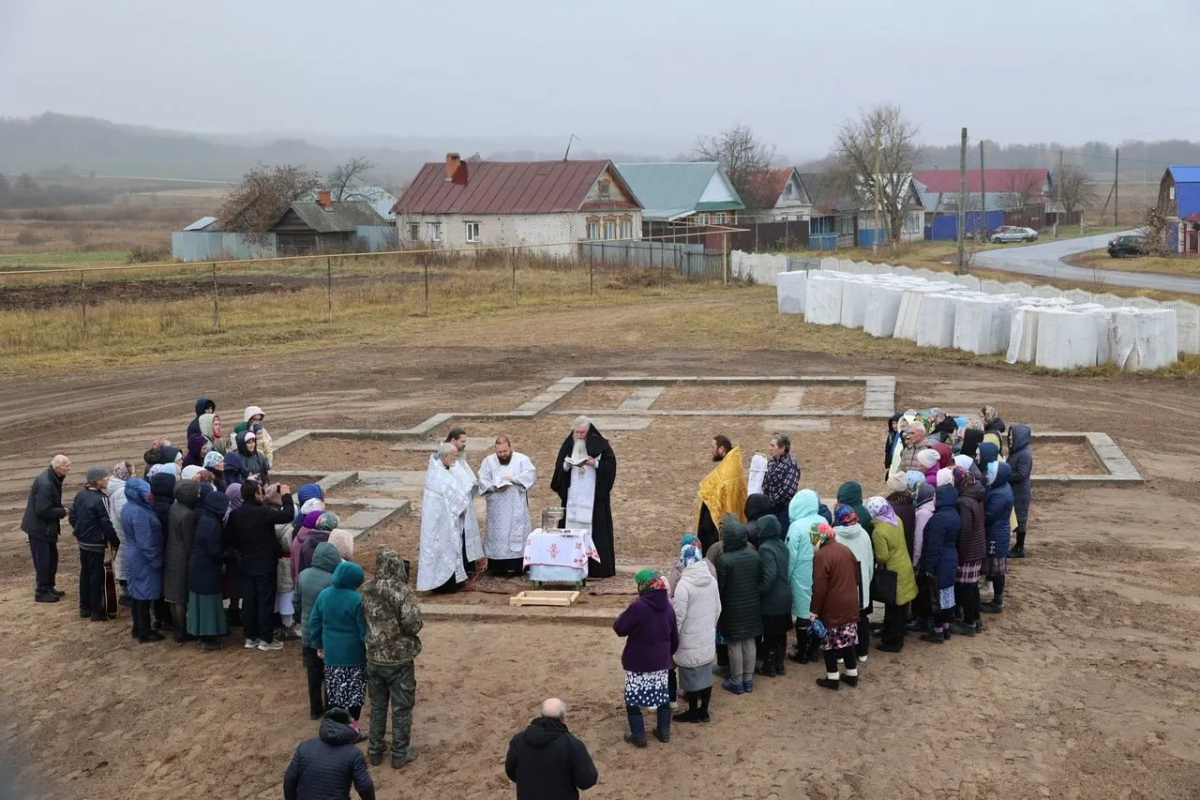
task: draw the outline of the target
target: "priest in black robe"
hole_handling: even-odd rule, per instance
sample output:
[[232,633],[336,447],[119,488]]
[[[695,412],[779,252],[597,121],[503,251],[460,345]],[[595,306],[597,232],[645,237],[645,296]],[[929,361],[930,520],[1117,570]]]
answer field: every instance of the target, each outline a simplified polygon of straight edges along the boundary
[[588,528],[601,561],[589,560],[589,578],[613,577],[616,572],[611,502],[611,492],[616,479],[617,460],[609,443],[586,417],[579,417],[560,448],[555,464],[551,488],[560,498],[566,513],[560,528]]

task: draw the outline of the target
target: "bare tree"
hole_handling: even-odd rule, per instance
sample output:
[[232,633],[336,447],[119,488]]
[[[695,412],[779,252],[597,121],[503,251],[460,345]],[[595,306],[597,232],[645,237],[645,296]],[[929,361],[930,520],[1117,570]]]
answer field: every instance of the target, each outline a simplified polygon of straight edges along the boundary
[[841,185],[860,199],[862,208],[874,208],[874,192],[876,168],[876,138],[879,142],[880,207],[892,240],[899,240],[905,222],[913,168],[922,155],[922,148],[916,143],[919,128],[907,120],[898,105],[882,104],[867,110],[856,120],[847,120],[840,129],[836,143],[834,171]]
[[1027,171],[1011,172],[1006,180],[1002,181],[999,188],[1001,204],[1007,210],[1020,210],[1031,204],[1035,197],[1040,197],[1044,188],[1044,179],[1039,179],[1033,172]]
[[362,156],[353,156],[345,162],[334,169],[325,180],[333,201],[340,202],[353,199],[358,199],[356,189],[360,186],[367,174],[371,172],[376,166],[371,160]]
[[320,175],[301,166],[285,165],[267,167],[259,165],[253,168],[243,176],[242,182],[227,194],[217,214],[219,225],[223,230],[247,234],[250,238],[260,240],[267,231],[284,213],[290,204],[316,189],[321,184]]
[[1061,171],[1056,171],[1054,178],[1058,200],[1064,211],[1069,214],[1087,204],[1095,202],[1097,195],[1093,179],[1083,168],[1072,164],[1064,164]]
[[731,183],[747,208],[773,207],[776,198],[761,198],[755,177],[771,167],[776,157],[775,147],[759,140],[748,126],[739,124],[716,135],[699,137],[692,154],[696,161],[716,161],[723,167]]

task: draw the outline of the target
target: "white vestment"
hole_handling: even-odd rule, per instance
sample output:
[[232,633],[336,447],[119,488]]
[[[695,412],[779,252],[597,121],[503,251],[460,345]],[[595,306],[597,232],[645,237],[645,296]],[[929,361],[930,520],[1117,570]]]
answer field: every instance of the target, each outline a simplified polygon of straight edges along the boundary
[[[466,459],[465,455],[461,452],[450,471],[464,489],[472,500],[479,495],[479,485],[475,474]],[[473,506],[464,518],[467,541],[479,542],[479,555],[469,556],[468,560],[475,560],[482,557],[482,537],[477,516]]]
[[483,557],[478,527],[471,501],[474,489],[473,472],[470,487],[464,484],[461,471],[447,470],[435,453],[430,457],[422,503],[420,544],[418,560],[418,591],[430,591],[443,585],[453,576],[458,583],[468,579],[463,566],[464,545],[466,549],[466,560],[473,561]]
[[[566,510],[566,528],[576,530],[586,530],[590,532],[592,528],[593,509],[596,487],[597,470],[600,460],[600,456],[595,457],[596,466],[573,466],[569,464],[559,465],[566,470],[574,470],[568,490]],[[577,460],[587,456],[585,441],[576,439],[572,458]]]
[[512,559],[523,558],[526,539],[531,530],[527,494],[536,481],[536,469],[529,457],[513,451],[509,464],[503,466],[495,453],[486,457],[481,465],[478,484],[487,503],[486,534],[484,553],[488,559]]

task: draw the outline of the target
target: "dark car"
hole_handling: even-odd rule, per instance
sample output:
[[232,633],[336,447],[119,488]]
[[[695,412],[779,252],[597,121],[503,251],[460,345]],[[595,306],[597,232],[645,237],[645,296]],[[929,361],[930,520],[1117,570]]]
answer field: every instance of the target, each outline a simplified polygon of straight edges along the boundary
[[1119,258],[1145,255],[1147,251],[1145,238],[1137,235],[1116,236],[1107,246],[1108,254],[1113,258]]

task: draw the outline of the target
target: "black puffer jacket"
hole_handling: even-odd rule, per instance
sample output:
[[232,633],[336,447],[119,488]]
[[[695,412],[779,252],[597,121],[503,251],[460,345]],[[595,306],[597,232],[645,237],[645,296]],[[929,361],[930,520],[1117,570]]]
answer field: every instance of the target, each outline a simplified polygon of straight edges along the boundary
[[363,800],[375,800],[375,788],[362,752],[357,746],[358,732],[348,725],[327,717],[322,721],[318,736],[306,740],[298,745],[284,775],[283,792],[285,800],[349,800],[351,784]]
[[232,542],[232,546],[241,553],[241,569],[245,574],[261,575],[276,571],[281,552],[279,541],[274,526],[292,523],[294,515],[292,496],[288,494],[283,496],[283,506],[277,509],[267,506],[256,500],[248,500],[230,514],[225,530]]
[[579,800],[579,791],[594,787],[598,778],[597,769],[584,743],[569,732],[566,724],[557,719],[538,717],[524,730],[511,739],[505,763],[505,773],[516,784],[517,800]]
[[1010,450],[1007,461],[1011,471],[1009,482],[1014,496],[1014,507],[1019,528],[1025,526],[1031,501],[1031,480],[1033,472],[1033,457],[1031,443],[1031,429],[1025,425],[1014,425],[1010,430]]
[[778,616],[791,613],[791,587],[789,577],[789,551],[782,539],[778,520],[772,516],[762,518],[759,523],[760,539],[758,554],[760,564],[759,579],[759,587],[762,614],[766,616]]
[[76,494],[69,513],[69,521],[81,549],[93,551],[103,551],[106,545],[111,545],[114,549],[118,548],[120,543],[113,526],[103,494],[100,490],[84,488]]
[[169,603],[186,604],[188,599],[188,576],[189,562],[197,520],[197,511],[201,489],[198,481],[188,480],[179,483],[175,490],[175,501],[169,510],[164,553],[164,568],[163,587],[164,599]]
[[160,472],[149,478],[149,484],[152,497],[152,503],[154,511],[160,523],[164,538],[168,530],[170,509],[173,504],[176,479],[174,475],[166,472]]
[[983,561],[986,554],[986,520],[984,507],[986,492],[982,484],[974,481],[971,485],[960,490],[957,505],[961,523],[958,547],[958,561],[960,565]]
[[732,514],[725,514],[720,521],[723,551],[717,563],[717,574],[722,610],[719,620],[719,630],[727,641],[736,641],[755,637],[762,634],[762,615],[759,588],[759,554],[748,545],[746,527]]
[[62,505],[62,493],[63,477],[57,475],[51,467],[36,476],[32,484],[20,529],[30,537],[51,542],[56,542],[60,533],[60,525],[62,518],[66,517],[68,512]]

